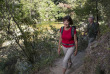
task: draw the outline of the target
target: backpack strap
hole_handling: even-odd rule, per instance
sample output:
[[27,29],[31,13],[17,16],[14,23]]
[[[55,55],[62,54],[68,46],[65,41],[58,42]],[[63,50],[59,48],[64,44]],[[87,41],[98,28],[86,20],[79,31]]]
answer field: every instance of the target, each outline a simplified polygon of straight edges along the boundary
[[74,26],[72,26],[71,33],[73,39],[74,37],[74,31],[76,27]]
[[61,35],[63,33],[64,27],[63,25],[61,28]]
[[[72,38],[74,38],[74,30],[77,28],[74,26],[72,26],[71,33]],[[63,33],[64,27],[63,25],[61,28],[61,35]]]

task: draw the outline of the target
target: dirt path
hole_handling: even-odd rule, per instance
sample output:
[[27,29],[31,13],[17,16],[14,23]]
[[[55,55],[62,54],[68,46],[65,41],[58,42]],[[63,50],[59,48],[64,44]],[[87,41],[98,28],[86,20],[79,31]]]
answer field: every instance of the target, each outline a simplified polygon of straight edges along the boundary
[[[78,68],[82,66],[84,57],[85,57],[85,51],[81,51],[83,52],[78,52],[77,56],[72,55],[72,60],[73,64],[71,68],[67,70],[66,74],[77,74],[75,72]],[[62,74],[62,65],[63,57],[58,59],[57,59],[54,64],[53,67],[50,67],[50,73],[48,74]]]

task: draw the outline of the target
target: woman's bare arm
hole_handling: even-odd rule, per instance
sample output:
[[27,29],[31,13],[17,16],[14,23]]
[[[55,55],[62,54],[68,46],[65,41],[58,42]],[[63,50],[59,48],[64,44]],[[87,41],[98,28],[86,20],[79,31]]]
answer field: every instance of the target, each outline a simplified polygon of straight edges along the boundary
[[77,36],[75,33],[74,35],[75,47],[76,48],[75,51],[75,56],[77,53],[78,47]]
[[58,54],[60,54],[61,44],[62,38],[61,37],[61,33],[60,33],[58,46]]

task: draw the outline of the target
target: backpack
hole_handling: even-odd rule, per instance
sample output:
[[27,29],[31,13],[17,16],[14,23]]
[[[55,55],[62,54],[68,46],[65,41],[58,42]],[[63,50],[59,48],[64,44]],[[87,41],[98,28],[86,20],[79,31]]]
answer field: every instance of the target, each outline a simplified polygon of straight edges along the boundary
[[[71,33],[72,38],[74,38],[74,29],[76,29],[76,27],[74,26],[72,26]],[[63,33],[64,27],[63,25],[61,28],[61,35]],[[78,38],[77,37],[77,39],[78,39]]]
[[[74,26],[72,26],[71,33],[72,38],[74,38],[74,29],[76,29],[76,27]],[[62,26],[61,29],[61,35],[62,35],[64,28],[64,26]],[[67,44],[63,43],[61,44],[68,45],[75,45],[75,43],[71,44]],[[78,38],[77,36],[77,40],[78,42]]]
[[[94,30],[92,31],[90,30],[90,25],[88,24],[87,28],[88,27],[89,34],[91,36],[91,35],[94,35],[95,37],[97,36],[99,25],[98,23],[96,23],[95,22],[92,24],[92,30]],[[90,31],[89,30],[90,30]]]

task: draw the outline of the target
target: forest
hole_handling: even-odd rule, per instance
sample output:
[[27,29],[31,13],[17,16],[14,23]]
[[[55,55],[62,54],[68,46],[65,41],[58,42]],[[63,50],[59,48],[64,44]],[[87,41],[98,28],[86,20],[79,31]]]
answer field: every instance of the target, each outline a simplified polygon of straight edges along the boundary
[[[78,47],[78,51],[83,51],[86,49],[87,45],[87,41],[82,40],[83,36],[83,33],[88,22],[87,20],[89,16],[94,16],[95,18],[95,22],[98,22],[100,27],[100,34],[99,34],[97,39],[98,39],[106,33],[110,34],[110,0],[0,0],[0,74],[36,74],[40,71],[41,71],[47,67],[51,66],[55,59],[59,58],[63,55],[63,51],[60,57],[57,52],[58,47],[59,33],[59,29],[63,26],[63,22],[62,20],[64,16],[68,15],[72,17],[74,25],[76,26],[78,34],[79,42]],[[104,74],[110,74],[110,72],[108,69],[110,70],[110,66],[109,68],[108,66],[107,73]],[[109,45],[108,50],[110,53],[110,45],[108,44]],[[97,73],[95,74],[99,74],[101,73]]]

